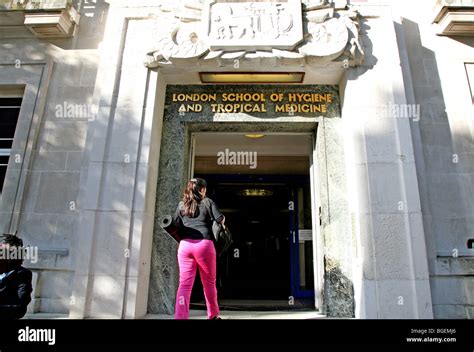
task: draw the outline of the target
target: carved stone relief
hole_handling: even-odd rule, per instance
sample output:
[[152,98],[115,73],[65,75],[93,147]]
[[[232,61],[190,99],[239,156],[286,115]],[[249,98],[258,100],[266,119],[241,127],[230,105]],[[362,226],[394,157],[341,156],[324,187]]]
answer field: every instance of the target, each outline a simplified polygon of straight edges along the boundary
[[208,29],[207,33],[211,50],[218,50],[238,47],[240,49],[253,49],[260,50],[275,47],[292,50],[303,38],[301,5],[299,0],[291,0],[287,2],[250,2],[230,3],[208,2],[205,8],[204,24]]
[[193,1],[173,5],[169,3],[161,6],[161,15],[155,19],[154,40],[147,54],[145,65],[151,68],[170,65],[179,60],[200,60],[204,61],[234,58],[249,60],[271,57],[282,60],[287,64],[291,63],[300,64],[309,58],[317,58],[319,63],[324,64],[333,61],[345,66],[357,66],[363,62],[364,54],[360,39],[359,15],[347,5],[344,9],[327,0],[295,0],[264,2],[241,1],[237,2],[224,2],[220,0],[208,0],[203,4]]

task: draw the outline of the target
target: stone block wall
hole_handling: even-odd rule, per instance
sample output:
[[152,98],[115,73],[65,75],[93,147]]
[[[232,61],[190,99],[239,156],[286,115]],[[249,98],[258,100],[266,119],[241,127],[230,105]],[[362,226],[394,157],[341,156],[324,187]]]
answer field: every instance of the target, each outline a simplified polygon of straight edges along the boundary
[[[349,70],[341,91],[345,94],[341,121],[327,125],[327,131],[341,131],[332,145],[335,154],[344,147],[345,169],[328,164],[326,185],[332,189],[333,207],[340,201],[341,208],[328,211],[324,238],[328,251],[343,259],[338,263],[326,262],[328,295],[326,304],[337,315],[376,318],[431,317],[431,296],[435,318],[472,318],[474,314],[473,291],[473,250],[466,247],[467,240],[474,237],[474,150],[471,97],[463,62],[474,62],[473,38],[436,37],[431,27],[429,3],[402,0],[391,8],[369,0],[360,6],[367,20],[362,21],[363,43],[366,56],[363,66]],[[171,312],[173,298],[172,272],[158,271],[155,260],[160,248],[151,253],[161,137],[173,139],[173,135],[161,130],[161,118],[164,102],[165,78],[144,68],[141,55],[152,42],[149,19],[158,8],[157,1],[98,0],[93,3],[82,1],[79,33],[74,38],[39,41],[33,37],[7,38],[0,36],[0,66],[11,69],[19,59],[26,81],[28,72],[41,76],[42,91],[28,91],[27,103],[39,107],[33,119],[33,134],[29,133],[30,124],[19,122],[19,134],[29,137],[20,143],[30,156],[21,170],[21,200],[12,192],[1,201],[18,204],[11,213],[0,211],[0,225],[4,231],[17,231],[27,244],[40,246],[39,263],[26,265],[35,271],[35,300],[30,307],[31,311],[63,313],[74,311],[73,317],[142,317],[147,310]],[[419,121],[393,121],[377,114],[382,105],[405,102],[420,104],[422,115]],[[151,278],[150,301],[147,306],[149,269],[156,269]],[[176,69],[176,76],[189,74],[183,69]],[[179,141],[186,142],[185,129]],[[174,248],[166,244],[168,256]],[[168,210],[163,202],[156,208]],[[387,13],[393,10],[395,23]],[[425,268],[428,255],[429,276]],[[132,256],[123,256],[129,250]]]
[[429,3],[401,1],[394,9],[401,17],[401,36],[406,44],[407,61],[404,67],[405,75],[405,85],[411,85],[413,103],[419,104],[421,111],[420,121],[411,123],[415,143],[418,180],[420,187],[421,202],[429,262],[431,289],[433,301],[434,318],[472,318],[473,306],[472,297],[472,274],[474,270],[474,249],[469,249],[466,242],[474,237],[474,129],[472,117],[474,110],[465,64],[474,62],[474,37],[451,37],[437,36],[432,24],[433,14]]
[[[79,199],[81,170],[83,163],[88,127],[95,117],[93,102],[94,92],[101,87],[97,80],[97,71],[99,59],[98,47],[107,15],[108,4],[103,1],[98,1],[91,5],[82,7],[80,13],[83,20],[76,37],[65,39],[38,40],[33,37],[25,37],[23,30],[16,39],[13,32],[9,31],[9,38],[0,36],[0,65],[13,68],[16,63],[28,72],[30,67],[45,67],[41,77],[42,89],[31,93],[36,97],[30,101],[24,100],[25,104],[33,104],[35,116],[30,124],[19,123],[17,129],[24,131],[27,136],[25,149],[32,154],[27,163],[22,165],[20,182],[25,182],[21,199],[2,199],[6,203],[20,203],[13,213],[2,214],[1,223],[2,231],[17,232],[27,245],[38,247],[38,263],[27,261],[23,264],[35,272],[33,301],[29,307],[29,313],[42,312],[68,314],[72,301],[72,285],[74,278],[75,248],[81,245],[81,235],[79,230],[81,203]],[[27,132],[34,124],[36,133]],[[0,89],[7,82],[0,80]],[[23,79],[19,70],[17,80]],[[5,187],[18,186],[12,183]]]

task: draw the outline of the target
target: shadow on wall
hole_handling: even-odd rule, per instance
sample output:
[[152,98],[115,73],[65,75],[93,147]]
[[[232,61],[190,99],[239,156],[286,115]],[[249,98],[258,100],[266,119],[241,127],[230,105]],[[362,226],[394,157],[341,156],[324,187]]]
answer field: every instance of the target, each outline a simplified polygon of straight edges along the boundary
[[[450,56],[454,59],[449,62],[447,54],[443,54],[444,60],[439,64],[435,52],[423,46],[418,24],[403,18],[403,24],[416,103],[421,104],[421,118],[418,124],[411,127],[419,129],[418,152],[416,156],[418,177],[423,215],[423,222],[430,261],[430,272],[432,284],[433,309],[435,318],[465,318],[466,312],[458,316],[454,301],[454,293],[456,289],[452,284],[461,285],[462,275],[466,275],[473,270],[472,249],[467,248],[468,239],[473,237],[474,215],[474,143],[469,124],[471,117],[471,99],[468,85],[463,85],[467,80],[463,63],[456,60],[455,53]],[[445,262],[448,267],[453,265],[463,267],[459,280],[455,283],[448,277],[436,276],[435,269],[439,261]],[[474,38],[450,37],[442,40],[451,41],[450,48],[459,44],[459,50],[463,49],[462,45],[474,47]],[[455,88],[450,81],[445,80],[442,86],[438,67],[448,70],[449,65],[450,80],[458,82]],[[451,286],[452,297],[447,299],[437,292],[437,287]],[[457,301],[456,305],[466,305],[466,302]],[[443,87],[454,87],[443,92]],[[453,258],[454,251],[458,254],[458,258]],[[465,95],[465,103],[459,97]],[[425,169],[419,169],[424,162]]]
[[[56,60],[46,96],[45,106],[38,127],[39,131],[37,136],[29,135],[32,151],[32,164],[22,171],[27,173],[24,202],[19,217],[18,232],[27,244],[39,247],[39,262],[25,262],[26,266],[38,273],[38,287],[35,292],[41,304],[34,309],[41,311],[64,313],[68,313],[72,287],[70,283],[64,284],[65,277],[69,283],[73,275],[72,266],[76,257],[75,240],[79,246],[82,240],[76,238],[78,234],[77,229],[80,223],[79,214],[81,203],[78,199],[81,164],[83,158],[88,126],[93,118],[92,99],[97,73],[97,55],[84,52],[77,52],[61,56],[62,60]],[[33,46],[27,46],[22,54],[26,57],[39,48]],[[54,283],[55,287],[54,295],[45,288],[51,289],[49,283]],[[25,128],[24,124],[19,124],[17,128]],[[23,65],[24,69],[28,71],[28,65]],[[52,51],[51,54],[54,59],[56,53]]]
[[373,53],[373,45],[370,39],[371,34],[370,34],[372,27],[368,24],[368,20],[363,17],[359,17],[360,29],[359,28],[360,41],[362,48],[364,52],[364,59],[361,65],[357,67],[357,76],[354,78],[349,77],[349,80],[354,79],[364,74],[368,71],[374,68],[378,61],[377,57]]
[[[127,291],[126,283],[130,254],[139,252],[140,243],[131,241],[132,232],[130,216],[133,211],[137,222],[146,221],[146,216],[134,208],[135,201],[145,198],[144,190],[137,180],[141,171],[139,145],[144,127],[145,105],[154,103],[144,101],[143,91],[147,93],[147,71],[137,58],[138,75],[135,65],[114,67],[113,82],[96,82],[98,54],[93,50],[71,51],[77,49],[95,49],[102,36],[109,3],[99,0],[95,2],[82,0],[81,27],[76,43],[71,39],[62,41],[63,49],[72,49],[64,54],[64,59],[56,62],[52,74],[38,136],[33,147],[34,160],[29,175],[26,200],[22,207],[19,234],[30,245],[56,249],[70,248],[70,255],[59,258],[47,253],[41,255],[37,264],[27,266],[40,273],[36,297],[43,298],[40,311],[65,313],[79,303],[81,292],[74,298],[74,284],[77,288],[86,279],[87,292],[93,292],[93,297],[89,297],[85,311],[86,316],[120,318],[124,312],[123,292]],[[100,115],[91,108],[100,102],[92,100],[94,89],[100,90],[102,84],[112,87],[112,101],[101,101]],[[131,88],[122,76],[135,78],[136,87]],[[118,100],[128,102],[132,107],[117,106]],[[96,275],[87,279],[89,271]],[[54,290],[54,301],[49,299]],[[135,91],[142,92],[141,96],[136,96]],[[97,186],[99,194],[93,193]],[[52,43],[61,47],[61,43]]]
[[[99,158],[94,157],[90,165],[102,170],[100,182],[101,186],[97,204],[85,204],[98,210],[93,223],[96,243],[92,245],[91,262],[86,264],[94,274],[94,281],[90,289],[94,294],[85,310],[87,315],[105,317],[122,318],[127,310],[127,300],[122,299],[127,296],[129,275],[136,275],[130,272],[134,254],[139,253],[152,244],[144,241],[132,241],[134,231],[139,231],[141,226],[148,226],[150,220],[148,212],[144,209],[147,198],[145,191],[143,176],[148,168],[147,152],[140,150],[144,138],[150,138],[149,111],[154,102],[147,100],[149,86],[150,72],[141,64],[140,51],[131,50],[134,39],[132,31],[127,33],[119,54],[124,60],[109,72],[107,77],[113,77],[114,81],[109,87],[111,91],[105,92],[106,98],[102,97],[100,102],[102,109],[88,131],[88,139],[92,145],[92,153],[99,153]],[[133,85],[129,80],[133,76]],[[100,155],[103,151],[103,159]]]
[[474,38],[472,37],[454,36],[450,36],[449,38],[467,46],[474,48]]
[[[344,136],[340,134],[343,128],[326,123],[325,136],[320,136],[321,141],[328,140],[322,148],[325,154],[326,163],[321,165],[320,172],[326,176],[321,178],[321,199],[322,205],[321,214],[325,248],[324,263],[324,305],[323,310],[328,317],[343,317],[350,318],[355,316],[355,308],[353,274],[353,258],[356,244],[354,240],[351,216],[349,212],[347,180],[350,176],[347,172],[344,161],[344,154],[349,152],[344,147]],[[347,70],[347,80],[355,81],[374,68],[378,61],[373,52],[373,45],[371,39],[373,29],[365,18],[360,18],[360,39],[365,55],[362,65]],[[344,116],[344,89],[341,95],[341,108]],[[354,138],[360,138],[356,145],[363,145],[363,134]],[[359,150],[355,152],[363,155],[365,151]],[[327,183],[327,187],[323,184]]]
[[80,15],[80,19],[79,28],[76,34],[73,38],[64,39],[50,40],[51,43],[65,50],[75,50],[98,49],[98,45],[102,42],[104,35],[109,9],[109,3],[103,0],[78,0],[76,7]]
[[[431,216],[432,231],[435,241],[435,249],[438,256],[448,253],[451,258],[453,249],[458,249],[460,253],[468,254],[466,244],[472,229],[461,224],[458,220],[472,218],[473,210],[473,198],[469,196],[470,190],[469,174],[474,174],[474,159],[471,155],[474,151],[474,144],[468,124],[469,111],[461,108],[447,110],[445,94],[449,96],[449,92],[443,94],[436,56],[434,52],[427,48],[422,46],[418,24],[405,19],[403,23],[404,28],[413,38],[414,44],[422,51],[422,55],[408,51],[416,101],[421,105],[421,116],[419,127],[421,138],[423,155],[428,178],[418,180],[425,188],[426,195],[422,197],[426,202],[421,206],[426,208],[425,216]],[[470,100],[465,102],[467,108]],[[465,73],[463,66],[461,71]]]

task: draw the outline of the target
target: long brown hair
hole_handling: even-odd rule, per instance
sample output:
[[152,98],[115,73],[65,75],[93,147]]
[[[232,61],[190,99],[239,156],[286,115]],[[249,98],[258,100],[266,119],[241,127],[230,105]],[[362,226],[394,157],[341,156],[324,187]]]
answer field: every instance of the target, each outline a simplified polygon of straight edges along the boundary
[[182,202],[183,200],[183,206],[182,215],[190,217],[196,217],[199,204],[203,198],[200,192],[202,189],[207,187],[207,184],[205,180],[200,178],[192,178],[188,183],[184,192]]

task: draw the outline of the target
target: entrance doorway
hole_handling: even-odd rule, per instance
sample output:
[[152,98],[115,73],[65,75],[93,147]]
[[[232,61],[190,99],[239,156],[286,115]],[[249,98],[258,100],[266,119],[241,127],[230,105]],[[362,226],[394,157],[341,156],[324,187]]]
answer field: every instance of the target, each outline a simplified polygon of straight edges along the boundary
[[[218,260],[218,285],[220,304],[223,309],[290,309],[298,307],[314,307],[314,295],[315,289],[312,211],[312,191],[310,178],[311,153],[313,149],[313,135],[308,133],[290,134],[196,133],[192,135],[191,176],[205,178],[208,183],[208,194],[219,206],[233,235],[234,243],[230,250]],[[200,281],[197,277],[191,301],[194,306],[205,306]]]

